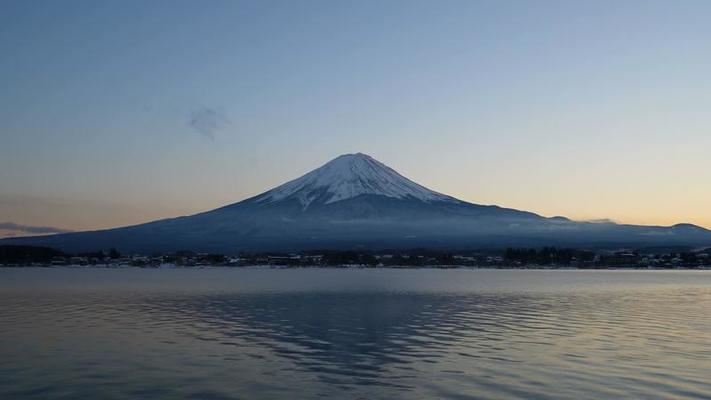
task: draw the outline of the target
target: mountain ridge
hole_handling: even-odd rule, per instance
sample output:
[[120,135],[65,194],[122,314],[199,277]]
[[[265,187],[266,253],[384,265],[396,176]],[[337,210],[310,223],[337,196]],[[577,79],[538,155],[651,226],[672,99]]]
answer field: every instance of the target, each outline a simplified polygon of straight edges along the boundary
[[530,212],[496,206],[471,203],[431,190],[401,175],[393,169],[365,154],[357,153],[342,155],[299,177],[255,196],[212,210],[188,216],[159,220],[132,226],[103,230],[0,240],[0,244],[46,245],[68,251],[92,251],[115,247],[122,251],[144,252],[186,250],[227,252],[273,250],[279,251],[332,248],[385,249],[422,247],[459,248],[555,245],[583,247],[600,246],[711,245],[711,231],[691,224],[678,224],[670,227],[644,226],[609,223],[578,222],[559,216],[549,218]]

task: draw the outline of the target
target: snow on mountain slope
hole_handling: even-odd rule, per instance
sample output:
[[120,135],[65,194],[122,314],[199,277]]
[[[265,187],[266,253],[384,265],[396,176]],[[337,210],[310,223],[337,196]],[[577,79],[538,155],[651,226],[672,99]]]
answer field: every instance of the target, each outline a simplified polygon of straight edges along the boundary
[[257,197],[254,201],[262,203],[270,203],[290,199],[297,199],[305,209],[316,201],[323,204],[329,204],[367,194],[380,195],[392,198],[403,199],[415,199],[425,202],[443,201],[452,202],[460,202],[454,198],[428,189],[406,178],[387,166],[367,155],[360,153],[342,155],[322,166],[296,179],[286,183]]

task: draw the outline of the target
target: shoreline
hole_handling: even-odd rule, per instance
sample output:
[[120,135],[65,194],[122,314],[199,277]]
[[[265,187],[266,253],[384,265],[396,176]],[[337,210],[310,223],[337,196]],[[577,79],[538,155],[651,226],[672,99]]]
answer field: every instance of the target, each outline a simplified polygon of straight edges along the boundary
[[190,266],[170,264],[164,264],[156,266],[144,266],[98,264],[94,265],[0,265],[0,270],[11,269],[26,269],[30,268],[41,269],[131,269],[160,270],[198,270],[219,269],[242,270],[280,270],[307,269],[358,270],[418,270],[422,269],[431,270],[532,270],[553,271],[557,270],[564,271],[711,271],[711,266],[665,268],[663,267],[631,266],[627,267],[621,266],[593,268],[581,268],[569,266],[541,266],[535,265],[520,267],[504,267],[453,265],[394,266],[388,266],[338,265],[301,265],[297,266],[281,265],[245,265],[241,266],[221,265],[212,265]]

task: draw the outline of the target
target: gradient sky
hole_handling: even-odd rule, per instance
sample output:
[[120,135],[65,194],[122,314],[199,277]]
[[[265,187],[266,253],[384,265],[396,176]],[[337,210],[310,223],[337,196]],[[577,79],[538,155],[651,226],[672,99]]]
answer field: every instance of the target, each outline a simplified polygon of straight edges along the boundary
[[0,221],[82,230],[118,226],[203,211],[246,198],[300,175],[343,153],[365,152],[421,184],[470,202],[498,205],[578,219],[610,218],[620,222],[656,224],[687,222],[711,226],[711,1],[202,1],[61,1],[2,1],[0,23]]

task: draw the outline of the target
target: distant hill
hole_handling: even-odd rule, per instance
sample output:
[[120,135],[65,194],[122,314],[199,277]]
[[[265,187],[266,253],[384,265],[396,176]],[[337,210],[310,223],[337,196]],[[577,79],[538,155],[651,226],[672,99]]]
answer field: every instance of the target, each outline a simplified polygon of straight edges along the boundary
[[301,177],[254,197],[210,211],[184,217],[166,219],[122,228],[0,240],[0,244],[19,244],[48,246],[71,252],[116,248],[123,252],[173,251],[182,249],[219,252],[330,249],[461,248],[553,245],[582,247],[641,246],[711,246],[711,231],[691,224],[680,224],[669,227],[628,225],[612,223],[576,222],[560,216],[548,218],[529,212],[495,206],[473,204],[428,189],[408,179],[368,155],[359,153],[340,156]]

